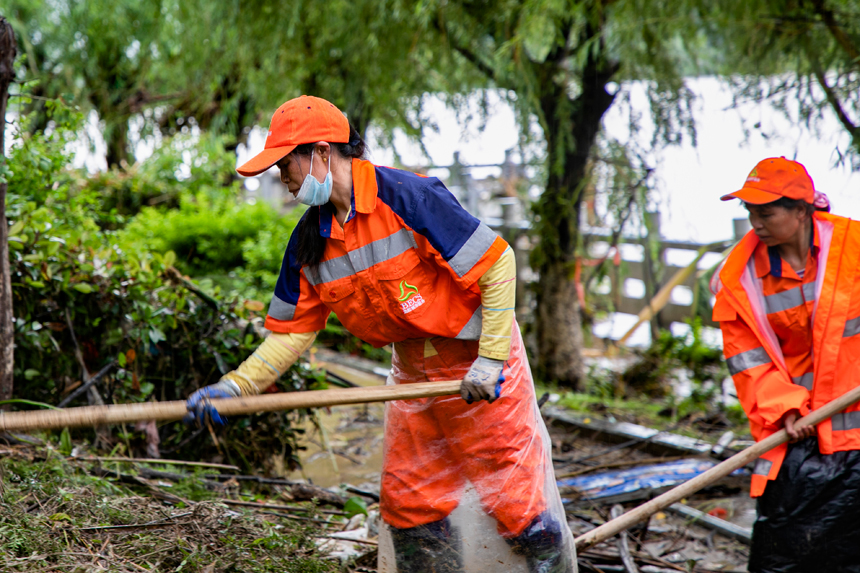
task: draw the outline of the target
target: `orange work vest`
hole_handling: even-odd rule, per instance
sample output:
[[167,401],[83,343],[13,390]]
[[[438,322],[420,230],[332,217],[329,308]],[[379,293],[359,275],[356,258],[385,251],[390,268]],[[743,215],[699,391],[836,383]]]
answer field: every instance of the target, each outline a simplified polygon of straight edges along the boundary
[[[713,285],[716,296],[713,319],[720,322],[726,359],[741,403],[748,416],[753,437],[761,440],[781,429],[783,415],[795,408],[803,415],[820,407],[855,387],[860,379],[860,278],[858,274],[860,247],[860,222],[816,211],[813,217],[818,245],[817,272],[814,288],[797,286],[807,294],[813,294],[812,335],[813,375],[810,391],[808,379],[802,380],[792,376],[786,365],[779,342],[767,318],[768,309],[759,277],[756,272],[754,254],[760,241],[752,231],[733,249]],[[816,427],[821,454],[860,449],[860,405],[854,405]],[[761,457],[756,464],[752,478],[751,495],[756,498],[762,494],[768,481],[776,478],[788,447],[784,444]]]

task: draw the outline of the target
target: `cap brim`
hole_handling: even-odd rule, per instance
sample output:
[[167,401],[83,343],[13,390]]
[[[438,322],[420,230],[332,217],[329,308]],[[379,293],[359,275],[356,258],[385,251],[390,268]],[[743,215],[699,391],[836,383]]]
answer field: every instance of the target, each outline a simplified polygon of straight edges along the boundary
[[255,176],[267,170],[295,149],[297,145],[266,148],[236,170],[239,174],[248,177]]
[[733,193],[722,196],[721,200],[725,201],[737,198],[746,203],[758,205],[774,202],[782,198],[781,195],[749,187],[745,187],[740,190]]

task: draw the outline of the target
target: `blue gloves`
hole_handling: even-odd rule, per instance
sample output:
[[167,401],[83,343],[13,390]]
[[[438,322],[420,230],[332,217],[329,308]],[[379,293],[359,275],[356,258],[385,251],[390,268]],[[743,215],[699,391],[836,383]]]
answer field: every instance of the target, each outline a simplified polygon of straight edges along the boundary
[[229,379],[224,378],[215,384],[198,389],[188,399],[186,403],[188,411],[182,421],[188,424],[196,421],[200,426],[206,425],[207,420],[219,426],[224,426],[228,420],[219,414],[209,400],[214,399],[241,397],[241,391],[236,383]]
[[471,404],[473,400],[486,400],[491,403],[501,395],[501,385],[505,380],[503,369],[504,361],[492,359],[479,355],[462,381],[460,390],[461,396],[467,403]]

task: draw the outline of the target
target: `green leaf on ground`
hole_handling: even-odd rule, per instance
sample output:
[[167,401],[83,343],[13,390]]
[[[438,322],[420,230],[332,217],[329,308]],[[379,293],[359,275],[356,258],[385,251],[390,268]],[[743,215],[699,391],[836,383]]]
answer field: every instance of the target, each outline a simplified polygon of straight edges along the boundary
[[357,497],[351,497],[344,506],[344,511],[348,513],[350,517],[353,517],[354,515],[361,514],[367,515],[367,505],[365,501],[361,498]]

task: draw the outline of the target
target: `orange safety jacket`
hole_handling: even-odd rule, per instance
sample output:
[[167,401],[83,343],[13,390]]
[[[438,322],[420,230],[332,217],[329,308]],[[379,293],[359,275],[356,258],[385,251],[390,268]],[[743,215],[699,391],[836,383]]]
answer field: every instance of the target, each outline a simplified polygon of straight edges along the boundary
[[[724,353],[741,403],[748,416],[753,437],[759,441],[782,429],[782,417],[793,408],[803,415],[826,404],[856,386],[860,378],[860,278],[858,271],[860,247],[860,222],[820,212],[813,214],[817,247],[817,268],[814,283],[800,284],[796,288],[766,298],[760,273],[756,268],[755,252],[760,242],[754,232],[748,233],[732,251],[712,285],[716,298],[712,319],[719,322],[723,333]],[[813,373],[811,381],[799,371],[805,368],[798,364],[793,375],[787,364],[778,338],[768,318],[768,312],[780,311],[793,296],[803,303],[810,295],[814,297],[812,316],[812,341]],[[856,404],[816,426],[821,454],[860,449],[860,405]],[[763,493],[768,481],[776,478],[788,447],[783,444],[762,456],[756,463],[752,478],[751,495],[756,498]]]
[[481,292],[477,281],[499,258],[508,247],[507,243],[484,224],[466,212],[438,179],[376,165],[355,158],[352,163],[353,185],[352,208],[342,228],[328,205],[319,208],[320,234],[327,238],[324,254],[319,266],[303,267],[296,261],[298,232],[291,235],[265,324],[266,329],[282,333],[305,333],[322,330],[331,311],[351,333],[376,347],[413,338],[445,337],[466,340],[480,340],[482,324]]

